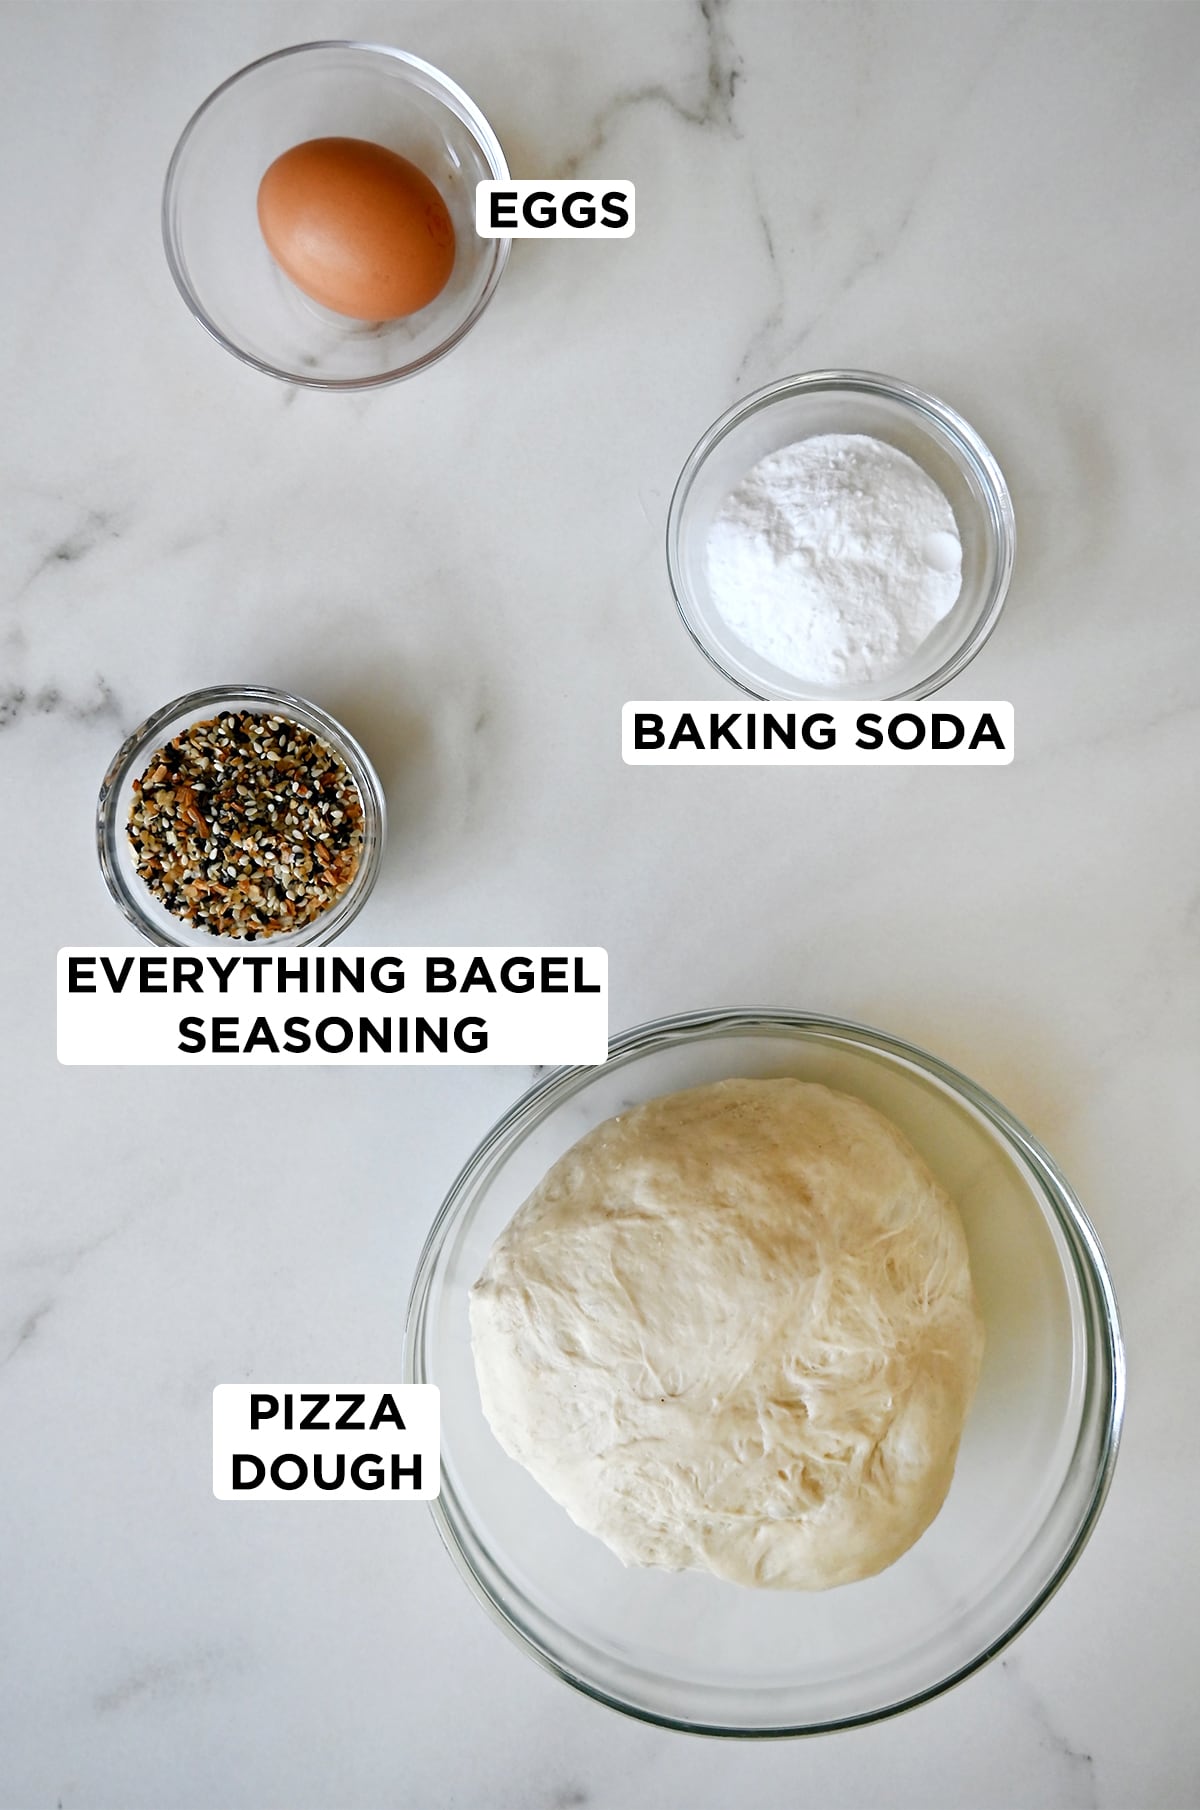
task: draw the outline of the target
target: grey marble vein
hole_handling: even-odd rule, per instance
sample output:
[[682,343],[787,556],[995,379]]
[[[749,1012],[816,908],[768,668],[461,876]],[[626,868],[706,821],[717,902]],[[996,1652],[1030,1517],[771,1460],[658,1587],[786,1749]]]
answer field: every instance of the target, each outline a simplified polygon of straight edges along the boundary
[[52,1297],[44,1300],[27,1314],[18,1326],[13,1344],[0,1361],[0,1370],[10,1363],[27,1343],[34,1337],[42,1321],[51,1311],[55,1303]]
[[1060,1782],[1055,1793],[1056,1810],[1099,1810],[1100,1801],[1094,1756],[1072,1742],[1051,1715],[1043,1694],[1032,1684],[1019,1661],[1010,1653],[1001,1660],[1002,1669],[1020,1695],[1026,1711],[1036,1727],[1041,1744],[1059,1763]]
[[[89,1238],[62,1248],[48,1250],[33,1247],[8,1258],[8,1268],[12,1274],[31,1271],[48,1273],[60,1283],[70,1277],[83,1262],[122,1233],[135,1215],[131,1212],[123,1215],[118,1223]],[[18,1324],[13,1342],[4,1357],[0,1358],[0,1369],[5,1368],[36,1335],[42,1323],[58,1304],[58,1296],[53,1292],[48,1294],[33,1308],[27,1312]]]
[[[949,101],[939,105],[929,131],[929,147],[915,180],[909,185],[891,219],[879,229],[864,236],[821,303],[811,312],[797,331],[783,334],[783,307],[777,301],[751,337],[736,368],[736,381],[769,351],[773,367],[794,368],[803,349],[868,276],[885,266],[911,231],[939,169],[948,161],[960,123],[969,117],[984,83],[995,76],[999,61],[1029,17],[1031,7],[1003,7],[996,31],[975,56],[973,69]],[[758,208],[772,270],[778,271],[769,223],[759,201]]]
[[37,559],[26,577],[12,593],[11,602],[19,602],[48,573],[80,564],[102,544],[120,539],[126,527],[125,517],[110,509],[87,508],[78,518],[74,527],[64,534],[57,537]]
[[100,1716],[117,1714],[146,1697],[164,1701],[185,1696],[193,1696],[208,1689],[229,1670],[229,1654],[221,1648],[205,1646],[183,1656],[146,1662],[94,1697],[94,1708]]
[[566,179],[583,172],[606,146],[619,120],[630,111],[647,106],[665,108],[671,117],[689,126],[727,131],[733,137],[739,136],[733,111],[734,98],[743,74],[743,63],[727,23],[729,0],[696,0],[703,37],[704,72],[698,97],[686,98],[666,82],[655,82],[617,92],[594,118],[586,140],[559,162],[558,173]]
[[120,711],[117,701],[107,681],[102,676],[96,675],[94,696],[80,698],[67,695],[56,686],[46,685],[34,690],[12,684],[0,690],[0,729],[9,728],[28,716],[57,716],[74,723],[87,724],[103,719],[120,721]]

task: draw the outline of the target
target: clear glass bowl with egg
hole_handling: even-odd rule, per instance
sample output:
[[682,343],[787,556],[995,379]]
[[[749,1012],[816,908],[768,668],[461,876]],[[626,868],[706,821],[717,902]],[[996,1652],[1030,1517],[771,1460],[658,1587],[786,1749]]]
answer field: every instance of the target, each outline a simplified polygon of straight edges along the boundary
[[[413,376],[452,350],[478,321],[500,282],[510,242],[475,236],[474,193],[479,180],[507,179],[507,165],[497,137],[474,102],[448,77],[418,57],[385,46],[345,40],[295,45],[260,59],[229,78],[205,100],[183,131],[168,168],[162,202],[163,239],[172,275],[191,313],[221,345],[254,368],[284,381],[319,389],[355,391]],[[446,288],[418,312],[391,321],[355,321],[314,302],[283,274],[266,248],[256,211],[259,183],[277,157],[301,143],[323,137],[357,138],[383,146],[412,162],[434,183],[449,211],[456,237],[455,263]]]
[[[607,1066],[557,1070],[541,1078],[486,1136],[453,1185],[430,1234],[410,1297],[405,1376],[442,1387],[441,1496],[431,1509],[451,1557],[483,1605],[530,1655],[591,1697],[648,1721],[705,1734],[747,1737],[813,1733],[864,1723],[922,1703],[991,1659],[1045,1604],[1077,1560],[1104,1501],[1115,1461],[1123,1407],[1124,1361],[1115,1297],[1102,1252],[1080,1204],[1047,1154],[996,1100],[935,1056],[860,1024],[786,1011],[749,1009],[685,1015],[648,1024],[614,1039]],[[987,1339],[982,1378],[967,1422],[948,1499],[932,1525],[905,1555],[875,1578],[817,1593],[745,1589],[706,1574],[625,1567],[603,1544],[581,1529],[497,1443],[481,1411],[469,1339],[468,1296],[496,1237],[552,1164],[595,1125],[648,1098],[726,1078],[786,1076],[820,1082],[865,1100],[897,1124],[959,1205]]]
[[[701,438],[683,467],[670,504],[666,540],[669,578],[680,615],[695,643],[726,680],[753,698],[771,700],[901,699],[926,697],[948,684],[974,658],[995,628],[1009,585],[1015,553],[1015,522],[1007,485],[994,457],[970,425],[941,401],[897,380],[866,371],[826,370],[777,380],[731,407]],[[819,435],[864,435],[896,447],[930,475],[951,505],[962,547],[962,584],[956,603],[917,650],[878,682],[831,687],[771,663],[739,638],[724,619],[712,597],[707,568],[708,533],[726,497],[758,462],[792,444]]]
[[160,946],[242,948],[244,939],[217,935],[170,911],[140,876],[128,831],[135,782],[141,779],[153,754],[190,726],[232,711],[276,715],[320,737],[341,760],[355,784],[363,810],[358,862],[351,880],[332,905],[297,930],[261,937],[244,946],[256,949],[331,943],[345,932],[367,901],[380,871],[386,833],[386,802],[378,775],[360,744],[334,717],[310,701],[270,686],[249,684],[213,686],[193,691],[172,701],[143,722],[118,750],[102,782],[97,808],[96,843],[103,879],[127,921],[147,940]]

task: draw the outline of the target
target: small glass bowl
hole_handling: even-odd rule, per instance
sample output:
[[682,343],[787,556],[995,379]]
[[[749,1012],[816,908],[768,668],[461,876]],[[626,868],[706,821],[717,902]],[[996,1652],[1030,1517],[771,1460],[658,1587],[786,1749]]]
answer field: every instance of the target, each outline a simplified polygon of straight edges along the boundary
[[104,778],[98,799],[96,829],[98,857],[105,882],[125,917],[148,941],[161,946],[240,946],[243,939],[215,936],[168,911],[140,878],[127,831],[135,780],[140,779],[152,754],[190,725],[229,711],[245,710],[275,714],[320,736],[343,761],[357,787],[364,812],[359,864],[348,887],[331,907],[296,931],[255,939],[254,948],[330,943],[343,934],[366,902],[379,874],[386,833],[386,805],[379,777],[358,742],[333,718],[313,703],[272,687],[251,684],[242,686],[222,685],[196,690],[169,703],[146,720],[122,745]]
[[[258,60],[226,80],[191,117],[172,155],[163,192],[162,225],[166,254],[175,283],[193,315],[225,349],[260,371],[293,384],[328,390],[360,390],[412,376],[449,352],[477,322],[497,287],[509,254],[509,240],[480,238],[474,231],[475,188],[480,179],[507,180],[508,168],[498,140],[482,113],[459,87],[431,65],[403,51],[365,42],[327,41],[291,46]],[[306,297],[273,262],[259,230],[256,202],[260,179],[276,157],[300,142],[323,136],[352,136],[382,144],[411,160],[436,184],[452,216],[458,246],[450,282],[428,307],[399,320],[363,324],[337,315]]]
[[[606,1066],[559,1069],[541,1078],[487,1134],[454,1183],[427,1240],[409,1302],[405,1378],[442,1386],[441,1495],[431,1508],[446,1548],[478,1598],[526,1652],[584,1693],[643,1720],[700,1733],[744,1737],[810,1734],[869,1722],[924,1702],[991,1660],[1045,1604],[1077,1560],[1104,1502],[1115,1463],[1124,1401],[1124,1357],[1114,1291],[1096,1235],[1067,1183],[1041,1147],[995,1099],[937,1057],[863,1025],[784,1010],[750,1009],[688,1014],[647,1024],[614,1039]],[[482,1413],[469,1339],[468,1296],[496,1238],[551,1165],[594,1126],[648,1098],[726,1078],[788,1076],[819,1082],[862,1098],[896,1123],[959,1205],[987,1339],[979,1388],[967,1420],[950,1494],[936,1520],[909,1551],[878,1576],[820,1593],[748,1589],[699,1573],[625,1567],[503,1452]]]
[[[894,379],[868,372],[833,370],[780,379],[734,405],[712,425],[691,453],[675,486],[667,522],[667,560],[671,585],[681,617],[696,644],[727,681],[754,698],[772,700],[900,699],[926,697],[949,683],[979,651],[995,627],[1009,585],[1015,553],[1015,525],[1011,498],[997,462],[974,430],[944,403]],[[863,434],[890,444],[911,457],[938,484],[952,507],[962,544],[962,588],[953,608],[909,660],[896,667],[880,685],[823,686],[772,664],[740,641],[718,612],[707,584],[706,553],[709,530],[725,497],[757,462],[792,443],[822,434]]]

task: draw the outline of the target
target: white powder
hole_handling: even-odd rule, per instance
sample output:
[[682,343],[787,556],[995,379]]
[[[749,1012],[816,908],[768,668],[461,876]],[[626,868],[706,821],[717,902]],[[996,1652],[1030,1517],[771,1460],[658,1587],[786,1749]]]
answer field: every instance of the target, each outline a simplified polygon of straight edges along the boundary
[[951,505],[923,468],[893,446],[864,435],[819,435],[790,445],[758,462],[724,500],[707,538],[707,574],[713,603],[730,629],[754,652],[792,675],[834,688],[880,681],[909,658],[953,607],[961,588],[961,545]]

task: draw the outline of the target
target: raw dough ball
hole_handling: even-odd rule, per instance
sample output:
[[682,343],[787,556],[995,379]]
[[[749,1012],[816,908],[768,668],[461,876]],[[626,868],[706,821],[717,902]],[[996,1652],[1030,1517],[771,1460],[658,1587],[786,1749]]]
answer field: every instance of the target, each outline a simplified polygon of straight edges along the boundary
[[895,1561],[926,1529],[944,1502],[981,1361],[983,1338],[958,1211],[893,1125],[863,1102],[818,1085],[781,1079],[728,1081],[662,1097],[601,1124],[559,1159],[498,1239],[470,1299],[472,1344],[484,1412],[498,1440],[585,1529],[601,1537],[625,1563],[708,1570],[740,1584],[816,1590],[866,1577]]

